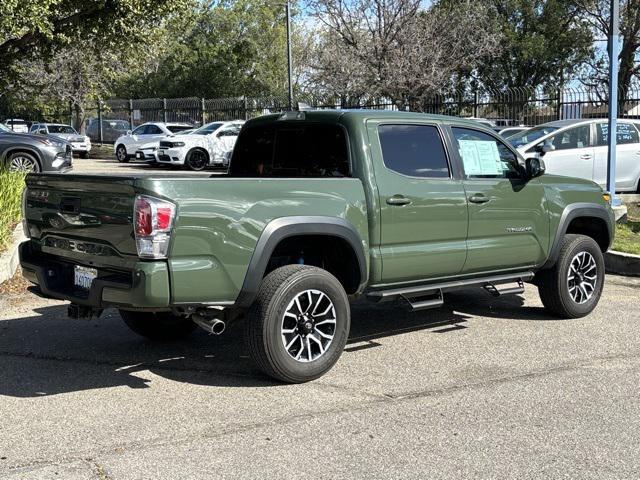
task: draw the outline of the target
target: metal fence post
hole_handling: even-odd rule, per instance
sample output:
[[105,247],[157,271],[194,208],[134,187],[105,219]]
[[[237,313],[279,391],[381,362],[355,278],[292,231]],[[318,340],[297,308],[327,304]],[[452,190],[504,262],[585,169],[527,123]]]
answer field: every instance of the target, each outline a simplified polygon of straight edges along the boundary
[[131,130],[135,129],[134,128],[133,120],[133,100],[131,99],[129,99],[129,111],[128,113],[129,117],[129,121]]
[[477,119],[478,113],[478,103],[479,99],[478,92],[476,89],[474,92],[473,115],[473,117],[476,117]]
[[103,125],[102,110],[102,106],[101,108],[102,103],[100,99],[97,102],[98,121],[99,131],[99,143],[103,145]]
[[201,122],[203,126],[206,122],[206,108],[205,99],[203,98],[201,98]]
[[165,98],[163,98],[163,122],[166,123],[168,122],[167,117],[167,99]]
[[562,99],[562,93],[561,89],[557,89],[557,99],[556,116],[555,120],[561,120],[562,118],[562,104],[563,106]]
[[247,120],[249,119],[248,110],[248,104],[246,96],[243,96],[243,101],[244,115],[244,119]]

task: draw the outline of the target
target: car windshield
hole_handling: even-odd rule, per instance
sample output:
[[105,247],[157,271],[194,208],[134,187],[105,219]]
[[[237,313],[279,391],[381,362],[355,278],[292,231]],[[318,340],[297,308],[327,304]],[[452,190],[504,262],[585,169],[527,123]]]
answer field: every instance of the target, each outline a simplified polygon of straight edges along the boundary
[[556,131],[559,127],[544,125],[542,125],[508,137],[507,140],[511,145],[517,148],[521,146],[525,145],[537,140],[542,137],[552,132]]
[[222,123],[220,122],[216,122],[212,123],[206,124],[192,132],[193,135],[208,135],[214,132],[219,129],[222,125]]
[[11,129],[2,124],[0,124],[0,132],[11,132]]
[[178,133],[186,130],[190,130],[193,128],[190,126],[169,125],[171,126],[167,126],[167,128],[170,132],[174,133]]
[[61,125],[48,125],[48,130],[50,134],[75,134],[77,133],[71,126]]

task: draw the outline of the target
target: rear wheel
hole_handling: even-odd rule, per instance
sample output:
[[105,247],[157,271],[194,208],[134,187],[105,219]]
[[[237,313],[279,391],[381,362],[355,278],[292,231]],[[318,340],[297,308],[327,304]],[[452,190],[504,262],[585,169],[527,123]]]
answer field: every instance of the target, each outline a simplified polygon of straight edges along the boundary
[[547,310],[562,318],[578,318],[589,314],[598,304],[604,284],[605,272],[603,255],[597,243],[590,237],[579,235],[570,234],[565,236],[562,242],[558,258],[553,268],[537,273],[537,281],[540,297]]
[[179,316],[166,312],[159,313],[130,311],[120,310],[119,312],[125,324],[133,331],[139,335],[155,341],[172,341],[184,339],[193,332],[197,325],[187,317]]
[[126,163],[128,162],[130,158],[128,154],[127,155],[126,147],[123,145],[119,145],[116,149],[116,156],[117,160],[121,163]]
[[350,326],[350,309],[347,296],[340,282],[327,271],[315,267],[300,265],[288,265],[275,270],[264,278],[255,301],[249,311],[246,321],[246,338],[250,354],[260,369],[268,375],[284,382],[301,383],[318,378],[332,368],[341,355],[348,337]]
[[208,166],[209,161],[208,156],[206,152],[200,149],[195,149],[188,152],[185,162],[186,167],[193,171],[200,171],[204,169]]

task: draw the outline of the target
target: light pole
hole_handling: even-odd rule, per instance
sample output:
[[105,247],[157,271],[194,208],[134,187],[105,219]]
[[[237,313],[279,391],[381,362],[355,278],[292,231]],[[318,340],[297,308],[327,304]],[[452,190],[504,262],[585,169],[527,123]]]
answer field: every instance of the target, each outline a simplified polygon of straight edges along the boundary
[[290,2],[291,1],[287,0],[285,8],[286,8],[286,23],[287,45],[287,59],[288,81],[288,104],[289,110],[293,110],[293,95],[292,72],[292,63],[291,40],[291,27]]
[[621,205],[621,200],[615,195],[616,185],[616,155],[617,133],[618,95],[618,69],[619,15],[619,0],[611,0],[610,5],[610,18],[608,46],[609,62],[609,99],[608,122],[608,157],[607,180],[607,189],[611,196],[611,202],[613,206],[617,206]]

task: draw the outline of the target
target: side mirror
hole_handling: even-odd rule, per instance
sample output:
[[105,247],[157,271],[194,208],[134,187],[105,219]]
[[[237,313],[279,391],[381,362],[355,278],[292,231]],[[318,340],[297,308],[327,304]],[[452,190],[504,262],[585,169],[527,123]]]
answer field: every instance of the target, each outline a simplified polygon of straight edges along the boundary
[[546,168],[543,160],[535,157],[525,159],[526,173],[528,178],[535,178],[540,176],[544,174],[546,170]]
[[548,141],[546,141],[536,146],[536,151],[542,155],[551,152],[555,150],[555,147],[552,142]]

